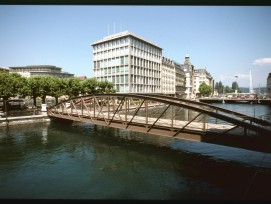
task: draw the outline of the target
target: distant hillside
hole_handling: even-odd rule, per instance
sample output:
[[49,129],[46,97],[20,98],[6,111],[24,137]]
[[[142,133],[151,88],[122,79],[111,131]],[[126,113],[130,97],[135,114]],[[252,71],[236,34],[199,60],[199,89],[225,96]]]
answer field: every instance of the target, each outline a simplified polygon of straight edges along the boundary
[[[244,93],[249,93],[249,87],[240,87],[241,92]],[[260,93],[262,94],[266,93],[267,90],[266,87],[260,87]],[[259,88],[254,88],[254,93],[259,93]]]

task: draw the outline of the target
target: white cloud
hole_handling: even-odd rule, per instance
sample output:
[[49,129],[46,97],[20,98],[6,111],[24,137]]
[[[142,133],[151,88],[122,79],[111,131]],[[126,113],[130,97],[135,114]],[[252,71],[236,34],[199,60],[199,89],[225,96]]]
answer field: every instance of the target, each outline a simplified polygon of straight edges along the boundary
[[253,65],[261,65],[259,66],[264,65],[271,64],[271,58],[262,58],[254,60]]

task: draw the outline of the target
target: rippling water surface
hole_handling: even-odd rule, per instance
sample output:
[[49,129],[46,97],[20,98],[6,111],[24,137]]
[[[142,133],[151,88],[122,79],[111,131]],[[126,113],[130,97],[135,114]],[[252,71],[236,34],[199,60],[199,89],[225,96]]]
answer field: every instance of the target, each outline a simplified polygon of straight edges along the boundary
[[245,198],[270,199],[271,192],[266,179],[270,179],[271,155],[257,152],[195,142],[181,141],[174,141],[169,148],[153,145],[140,141],[131,140],[134,136],[143,133],[135,133],[111,128],[99,127],[90,124],[78,123],[67,123],[52,121],[48,123],[44,123],[4,127],[0,128],[0,199],[22,199],[26,198],[43,199],[125,199],[133,200],[137,199],[152,200],[175,199],[189,200],[200,199],[241,199]]

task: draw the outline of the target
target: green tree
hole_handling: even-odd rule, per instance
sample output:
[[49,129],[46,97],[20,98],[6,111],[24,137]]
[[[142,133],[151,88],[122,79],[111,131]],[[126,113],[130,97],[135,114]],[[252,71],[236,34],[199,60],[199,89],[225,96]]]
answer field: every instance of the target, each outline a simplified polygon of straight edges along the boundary
[[40,96],[41,96],[40,84],[42,79],[41,78],[40,76],[36,76],[32,77],[28,78],[28,79],[27,83],[30,94],[30,95],[33,99],[33,104],[35,108],[36,106],[36,98]]
[[82,81],[82,93],[87,94],[93,94],[98,93],[98,82],[95,78],[92,78]]
[[67,78],[66,80],[65,78],[66,87],[65,91],[65,95],[68,95],[69,99],[75,97],[79,96],[80,93],[82,93],[82,84],[80,83],[80,79],[76,78]]
[[212,90],[211,86],[207,85],[204,81],[201,85],[200,83],[199,91],[201,95],[202,93],[203,97],[205,95],[209,95],[212,91]]
[[99,81],[98,84],[98,93],[115,93],[116,91],[114,88],[113,83],[106,81]]
[[55,102],[57,105],[58,101],[58,98],[61,96],[65,95],[65,91],[67,86],[67,84],[64,79],[60,79],[60,78],[55,77],[53,78],[52,79],[52,85],[53,83],[51,91],[49,95],[55,98]]
[[225,89],[225,93],[231,93],[232,91],[232,89],[228,86],[226,86]]
[[20,96],[25,85],[26,79],[21,76],[20,74],[16,73],[10,73],[0,72],[0,97],[4,99],[2,100],[7,100],[11,97]]
[[45,101],[47,96],[51,95],[51,94],[53,91],[53,89],[55,85],[54,83],[55,77],[51,76],[40,76],[39,86],[40,90],[38,91],[40,91],[40,95],[42,99],[42,104],[44,104],[47,102]]
[[219,94],[223,94],[223,91],[224,87],[221,81],[217,82],[216,81],[215,88]]
[[241,92],[240,88],[237,82],[232,82],[232,92],[235,92],[236,89],[238,93],[242,93]]

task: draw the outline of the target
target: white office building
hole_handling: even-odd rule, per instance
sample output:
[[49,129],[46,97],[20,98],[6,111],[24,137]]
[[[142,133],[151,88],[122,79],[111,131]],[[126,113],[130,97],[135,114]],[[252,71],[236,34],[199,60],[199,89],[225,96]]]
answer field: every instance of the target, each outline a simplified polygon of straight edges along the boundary
[[106,80],[113,83],[118,93],[161,93],[161,77],[162,55],[162,48],[134,34],[126,31],[115,34],[103,38],[103,39],[96,41],[92,44],[93,50],[93,70],[94,78],[100,81],[104,81]]

